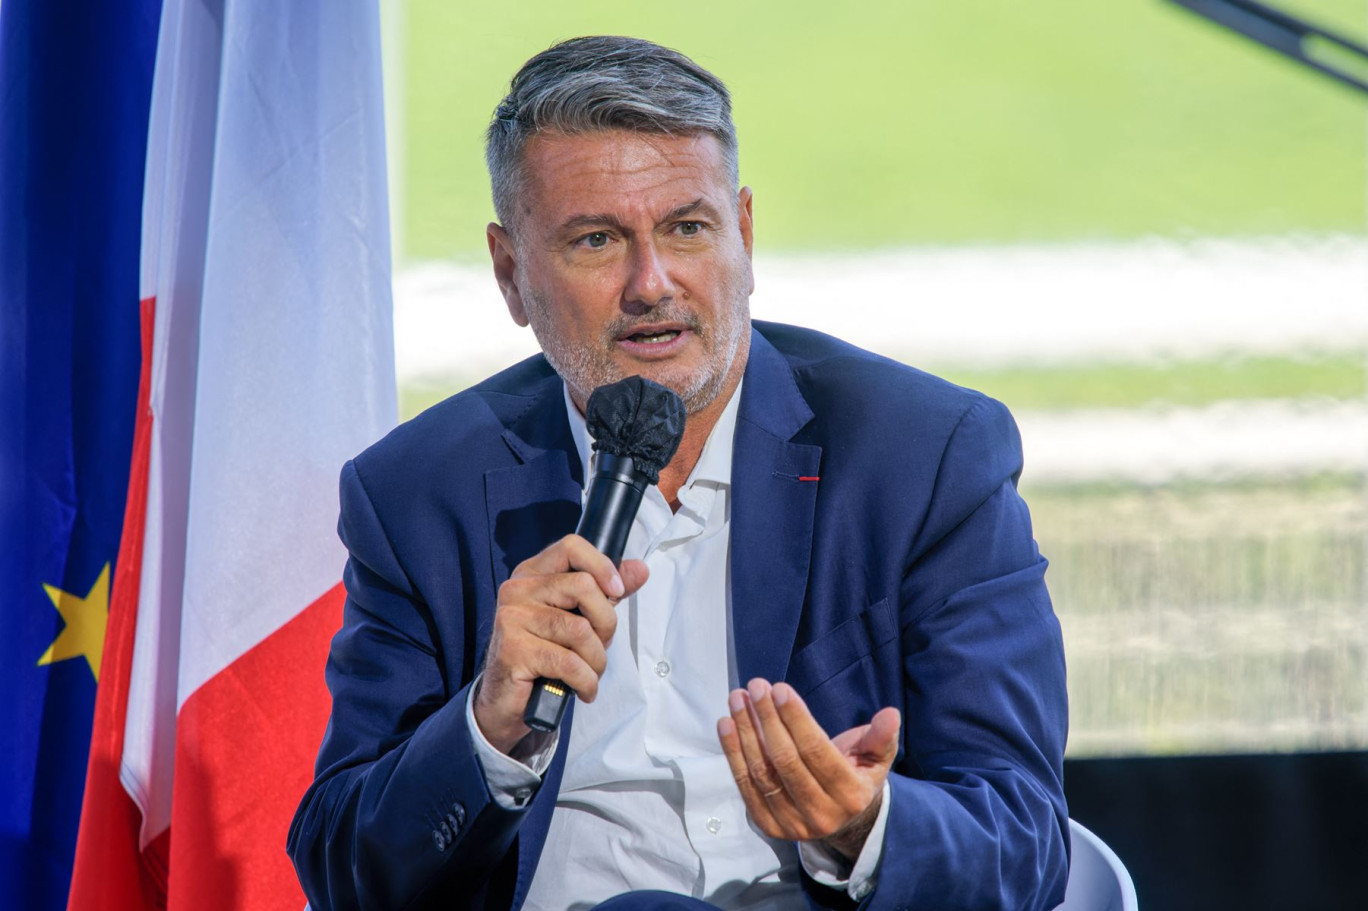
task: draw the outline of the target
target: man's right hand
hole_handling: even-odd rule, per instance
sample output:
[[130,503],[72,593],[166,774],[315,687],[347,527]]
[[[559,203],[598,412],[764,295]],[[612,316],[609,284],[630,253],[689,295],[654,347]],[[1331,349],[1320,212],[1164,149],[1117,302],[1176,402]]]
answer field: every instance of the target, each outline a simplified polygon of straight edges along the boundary
[[521,720],[535,681],[542,677],[564,681],[584,702],[593,702],[606,664],[606,649],[616,629],[616,603],[639,590],[649,576],[645,562],[626,559],[619,568],[581,536],[569,535],[519,565],[500,588],[492,634],[472,712],[483,736],[497,749],[507,755],[530,730]]

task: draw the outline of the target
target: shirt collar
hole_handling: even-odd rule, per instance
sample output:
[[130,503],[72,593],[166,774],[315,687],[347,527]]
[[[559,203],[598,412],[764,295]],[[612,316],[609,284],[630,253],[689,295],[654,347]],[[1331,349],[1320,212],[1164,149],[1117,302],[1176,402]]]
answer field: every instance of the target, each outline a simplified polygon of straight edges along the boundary
[[[709,436],[691,475],[684,485],[685,489],[699,480],[726,486],[730,485],[734,438],[744,378],[737,386]],[[585,419],[573,403],[566,385],[562,382],[563,395],[568,421],[580,460],[586,487],[591,477],[592,438],[588,431]]]

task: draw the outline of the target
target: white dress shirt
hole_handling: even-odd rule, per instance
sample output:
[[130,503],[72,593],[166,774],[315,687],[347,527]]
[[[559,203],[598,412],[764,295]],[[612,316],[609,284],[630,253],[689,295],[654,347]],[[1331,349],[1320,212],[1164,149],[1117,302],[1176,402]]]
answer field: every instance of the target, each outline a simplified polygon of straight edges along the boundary
[[[624,557],[645,560],[651,575],[642,590],[619,603],[617,632],[607,651],[607,664],[595,702],[575,705],[566,766],[541,858],[524,907],[533,911],[584,909],[626,891],[656,889],[695,896],[730,911],[765,911],[803,907],[798,863],[818,882],[862,898],[873,888],[890,796],[887,784],[876,825],[854,867],[825,846],[768,839],[751,824],[716,735],[716,720],[727,713],[727,694],[739,685],[733,644],[729,579],[732,446],[740,396],[738,387],[711,433],[689,479],[678,492],[679,510],[674,513],[656,486],[648,488],[629,535]],[[475,725],[472,701],[467,703],[467,720],[493,796],[505,808],[526,804],[555,752],[558,735],[528,735],[510,758],[491,747]],[[591,477],[591,442],[584,419],[566,394],[567,413],[587,479]]]

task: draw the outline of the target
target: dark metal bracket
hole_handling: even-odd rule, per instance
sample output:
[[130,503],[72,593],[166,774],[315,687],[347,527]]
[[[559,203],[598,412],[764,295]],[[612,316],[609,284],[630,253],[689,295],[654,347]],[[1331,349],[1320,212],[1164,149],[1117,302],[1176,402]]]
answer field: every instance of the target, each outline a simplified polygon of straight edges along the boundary
[[1368,93],[1368,47],[1348,38],[1302,20],[1272,7],[1250,0],[1168,0],[1241,34],[1308,67],[1362,92]]

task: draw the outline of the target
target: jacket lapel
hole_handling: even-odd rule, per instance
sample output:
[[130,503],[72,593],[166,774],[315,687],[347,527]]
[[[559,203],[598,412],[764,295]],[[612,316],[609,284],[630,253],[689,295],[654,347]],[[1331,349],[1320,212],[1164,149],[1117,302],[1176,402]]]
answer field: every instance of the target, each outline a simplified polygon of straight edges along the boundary
[[790,441],[814,416],[795,384],[791,368],[780,353],[757,332],[753,331],[734,444],[732,473],[731,562],[732,621],[739,679],[742,684],[754,676],[774,682],[785,678],[806,593],[822,447]]
[[[515,465],[485,471],[484,480],[493,577],[496,587],[506,581],[516,566],[565,534],[573,532],[581,511],[582,468],[565,413],[559,377],[545,383],[537,396],[507,425],[502,438],[516,460]],[[481,621],[492,622],[492,616]]]

